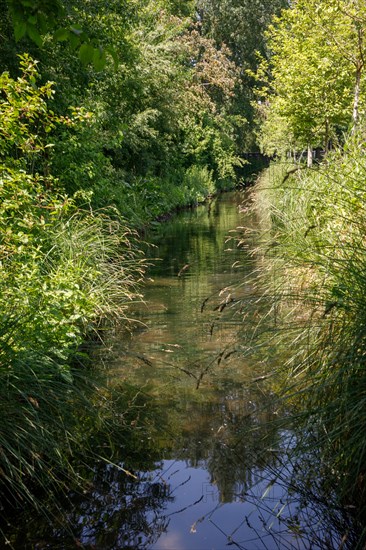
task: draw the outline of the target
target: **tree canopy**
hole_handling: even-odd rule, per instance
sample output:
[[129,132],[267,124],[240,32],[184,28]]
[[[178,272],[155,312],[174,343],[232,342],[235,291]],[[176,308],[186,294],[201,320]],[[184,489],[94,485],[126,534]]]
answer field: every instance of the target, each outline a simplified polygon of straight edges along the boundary
[[360,109],[363,110],[363,96],[361,86],[364,79],[363,70],[365,47],[363,38],[366,26],[365,8],[353,1],[345,0],[326,0],[320,4],[314,0],[299,0],[291,9],[284,11],[281,17],[277,17],[267,32],[268,47],[271,53],[270,60],[263,58],[257,76],[261,83],[258,96],[262,102],[259,111],[264,120],[262,132],[262,145],[270,153],[276,149],[271,134],[280,125],[283,129],[283,137],[279,139],[278,143],[286,141],[300,148],[308,145],[321,146],[327,149],[331,140],[335,140],[353,124],[357,124]]

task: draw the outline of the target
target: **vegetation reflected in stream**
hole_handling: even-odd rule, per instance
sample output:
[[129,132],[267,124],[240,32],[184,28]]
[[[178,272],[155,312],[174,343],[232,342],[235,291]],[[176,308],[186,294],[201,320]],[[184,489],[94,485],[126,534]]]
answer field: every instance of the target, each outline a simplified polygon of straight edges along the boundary
[[[301,548],[331,547],[332,533],[319,518],[317,509],[304,502],[279,474],[292,470],[286,455],[292,435],[270,422],[279,415],[272,394],[255,380],[264,371],[261,362],[244,360],[236,348],[236,326],[241,318],[237,310],[238,300],[251,295],[251,289],[239,284],[252,267],[252,260],[228,238],[236,227],[256,223],[246,214],[240,212],[237,205],[246,198],[243,192],[224,195],[197,209],[179,214],[167,223],[157,225],[149,239],[156,247],[149,249],[151,264],[145,292],[145,304],[135,308],[136,324],[130,335],[117,334],[108,364],[113,384],[128,385],[135,413],[130,432],[121,437],[121,459],[117,464],[95,465],[89,491],[85,494],[71,496],[72,506],[68,513],[69,532],[63,528],[50,530],[40,526],[36,537],[21,531],[13,541],[14,548],[27,548],[17,541],[37,541],[37,548],[72,548],[76,546],[103,550],[124,548],[181,550],[222,549],[229,545],[244,549]],[[331,546],[321,546],[322,532]],[[300,512],[308,524],[301,523]],[[228,288],[236,284],[235,292]]]

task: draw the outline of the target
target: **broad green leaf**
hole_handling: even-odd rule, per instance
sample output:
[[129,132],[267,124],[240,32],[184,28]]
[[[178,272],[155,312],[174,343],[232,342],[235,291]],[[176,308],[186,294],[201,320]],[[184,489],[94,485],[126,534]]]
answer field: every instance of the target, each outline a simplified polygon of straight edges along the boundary
[[94,53],[94,49],[92,45],[84,43],[85,44],[82,44],[79,50],[79,58],[81,62],[85,65],[93,61]]
[[42,39],[38,31],[34,25],[30,24],[28,24],[27,27],[27,33],[30,39],[39,47],[43,46],[42,45]]
[[77,49],[80,43],[80,39],[79,36],[78,36],[72,32],[69,35],[69,42],[72,49]]
[[38,13],[38,27],[41,33],[42,34],[46,34],[50,28],[53,24],[53,19],[52,21],[52,25],[49,19],[42,13]]
[[17,42],[22,38],[23,38],[26,33],[27,29],[27,24],[25,21],[17,20],[14,26],[14,33],[16,42]]
[[65,41],[69,39],[70,34],[68,29],[64,28],[60,28],[56,30],[53,37],[55,41]]
[[102,71],[104,69],[106,62],[106,51],[100,48],[96,48],[94,49],[93,58],[93,63],[94,69],[98,72]]

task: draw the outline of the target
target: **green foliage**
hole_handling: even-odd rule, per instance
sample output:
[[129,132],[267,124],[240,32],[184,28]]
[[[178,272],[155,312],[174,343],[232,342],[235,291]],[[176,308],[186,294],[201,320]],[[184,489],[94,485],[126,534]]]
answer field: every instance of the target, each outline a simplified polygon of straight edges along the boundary
[[[18,502],[37,504],[35,494],[39,485],[52,490],[76,479],[70,459],[85,449],[88,454],[93,432],[103,432],[106,418],[115,415],[106,405],[111,393],[102,385],[93,382],[94,374],[83,365],[86,359],[79,347],[108,322],[126,319],[128,302],[137,297],[136,282],[143,273],[134,237],[121,215],[125,215],[134,224],[142,224],[179,206],[197,203],[234,180],[238,158],[237,137],[243,117],[230,115],[239,73],[226,47],[203,35],[191,18],[194,2],[114,0],[110,2],[73,0],[69,2],[0,0],[4,15],[0,23],[1,36],[0,55],[5,71],[0,78],[0,307],[0,383],[1,432],[0,481],[3,492],[8,488]],[[20,68],[16,59],[22,53]]]
[[[267,34],[268,46],[271,52],[270,63],[264,57],[256,78],[261,82],[259,94],[263,102],[258,110],[260,117],[264,122],[261,131],[261,142],[268,152],[281,151],[286,132],[287,139],[293,147],[322,146],[326,149],[357,119],[363,96],[360,91],[364,52],[363,36],[366,20],[363,7],[355,11],[354,2],[328,0],[320,5],[316,1],[304,0],[298,2],[290,9],[283,12],[281,17],[276,19]],[[282,135],[278,135],[278,147],[273,143],[272,130],[279,126],[285,129]]]
[[[237,127],[237,133],[236,146],[240,152],[255,149],[253,130],[253,121],[254,113],[252,104],[253,98],[253,89],[255,82],[252,75],[258,68],[258,53],[266,59],[268,52],[264,33],[274,15],[279,15],[281,10],[288,7],[288,0],[199,0],[197,3],[203,35],[212,38],[218,46],[226,44],[230,51],[229,58],[234,61],[239,70],[239,76],[235,90],[235,95],[230,112],[241,117],[242,121]],[[245,119],[249,122],[249,126],[242,123]]]
[[[356,519],[364,522],[366,496],[365,475],[365,382],[364,369],[366,325],[364,238],[366,227],[364,181],[365,176],[364,121],[364,69],[366,16],[364,3],[354,0],[297,0],[275,20],[267,33],[270,58],[262,56],[257,76],[259,87],[256,108],[261,125],[259,139],[262,150],[268,154],[276,154],[284,160],[272,165],[256,188],[256,206],[260,216],[262,244],[257,255],[259,264],[257,286],[263,289],[261,304],[264,314],[256,335],[261,333],[260,344],[271,359],[278,349],[280,366],[276,371],[276,384],[282,388],[285,402],[297,408],[291,419],[296,429],[297,445],[293,450],[300,465],[304,456],[314,457],[314,444],[320,449],[322,489],[326,495],[336,494],[340,506],[357,504]],[[298,152],[308,147],[322,146],[327,152],[325,159],[312,170],[306,169],[303,163],[283,159],[299,157]],[[313,482],[306,475],[306,483]]]
[[[228,50],[224,47],[216,49],[212,40],[202,37],[196,28],[188,29],[189,20],[176,17],[148,2],[141,15],[141,19],[129,36],[128,56],[117,72],[111,67],[106,67],[102,79],[92,73],[87,74],[88,89],[80,90],[79,96],[86,111],[94,112],[87,122],[58,131],[52,163],[52,168],[70,195],[81,189],[92,192],[92,201],[97,207],[112,203],[125,212],[146,212],[161,209],[164,203],[169,208],[181,205],[181,196],[185,195],[184,189],[178,194],[170,192],[181,182],[184,171],[194,165],[207,166],[221,185],[229,179],[235,179],[234,167],[240,164],[235,145],[236,131],[241,122],[241,118],[227,116],[227,110],[232,101],[237,75],[236,67],[228,58]],[[167,185],[176,176],[177,181],[166,194]],[[153,202],[145,206],[148,194]],[[177,195],[177,205],[170,199]],[[146,190],[154,186],[154,194]],[[149,182],[143,187],[141,181]],[[164,195],[171,196],[167,202]],[[160,196],[155,195],[160,188]]]
[[364,208],[365,200],[364,178],[366,170],[364,140],[364,131],[360,129],[358,133],[348,138],[343,149],[335,151],[315,171],[282,165],[273,167],[257,191],[257,204],[261,205],[266,217],[263,227],[266,237],[262,269],[261,283],[266,289],[262,299],[268,306],[266,321],[272,320],[272,328],[266,334],[272,355],[275,341],[282,355],[282,366],[277,375],[282,382],[285,397],[299,406],[294,421],[300,428],[297,448],[299,455],[310,452],[315,440],[321,451],[324,479],[324,491],[331,490],[336,477],[337,493],[341,503],[357,502],[357,514],[360,518],[365,511],[365,373],[364,364],[366,344],[365,259],[364,254],[366,221]]
[[24,56],[21,61],[22,75],[17,80],[13,80],[8,73],[3,73],[0,78],[0,86],[3,96],[0,101],[0,114],[1,132],[0,136],[1,154],[2,159],[12,156],[17,159],[18,154],[28,158],[34,155],[39,155],[45,148],[43,141],[45,134],[50,132],[54,126],[55,120],[51,113],[47,113],[47,99],[51,98],[53,93],[52,84],[48,83],[38,89],[36,82],[37,76],[36,63],[30,60],[28,56]]
[[57,191],[58,182],[48,174],[41,176],[35,169],[37,165],[45,168],[45,153],[53,148],[46,138],[57,124],[71,124],[71,118],[57,118],[48,108],[46,99],[53,96],[50,82],[38,89],[35,63],[25,56],[22,60],[23,75],[15,80],[5,73],[1,78],[2,97],[0,106],[2,151],[0,162],[0,393],[0,443],[2,451],[0,458],[0,489],[12,495],[11,502],[39,504],[34,495],[39,485],[48,490],[60,489],[67,479],[71,482],[78,480],[69,463],[70,455],[87,448],[90,432],[103,418],[96,404],[102,400],[103,386],[98,387],[93,383],[94,376],[83,367],[76,368],[75,361],[87,361],[79,349],[85,338],[96,331],[101,322],[125,319],[128,302],[137,297],[136,281],[142,273],[132,235],[116,211],[80,210],[71,199]]
[[[6,0],[7,8],[11,17],[15,41],[19,42],[26,37],[39,48],[43,47],[48,36],[51,32],[53,41],[66,43],[84,65],[92,64],[95,71],[99,72],[105,68],[107,60],[107,52],[117,64],[117,58],[115,50],[110,47],[105,48],[90,29],[85,30],[81,24],[79,16],[80,2],[76,1],[69,3],[58,0],[39,0],[35,2],[28,0]],[[125,2],[123,8],[127,6],[128,2]]]
[[[199,198],[177,188],[183,181],[183,173],[192,166],[208,167],[220,188],[236,178],[234,168],[241,164],[236,148],[237,134],[243,118],[227,115],[233,100],[238,73],[226,46],[216,48],[212,40],[203,36],[187,16],[186,5],[146,2],[139,7],[113,2],[102,5],[96,0],[86,6],[73,1],[68,15],[70,22],[80,25],[91,41],[95,39],[103,44],[103,51],[114,51],[120,61],[117,69],[109,63],[104,67],[102,76],[91,67],[86,68],[65,44],[66,33],[58,31],[56,43],[47,35],[39,55],[44,76],[55,82],[54,87],[47,83],[34,94],[30,83],[30,97],[37,107],[52,105],[42,129],[37,121],[22,120],[33,128],[39,147],[47,135],[48,150],[27,155],[27,167],[46,176],[51,172],[58,180],[58,187],[81,203],[88,197],[97,208],[113,204],[134,219],[136,210],[141,213],[140,222],[151,218],[150,213],[180,206],[184,197],[188,204]],[[85,60],[91,56],[89,49],[83,46],[79,51]],[[10,108],[17,129],[17,110]],[[82,107],[70,111],[69,102]],[[17,158],[17,147],[13,145],[11,154]],[[154,193],[144,191],[145,187],[154,187]],[[39,77],[32,74],[37,89]],[[146,205],[148,195],[153,202]],[[142,186],[141,181],[151,182]],[[26,130],[21,128],[19,135]]]
[[146,221],[150,221],[166,214],[176,209],[197,204],[205,200],[208,196],[212,195],[218,191],[217,185],[214,181],[212,175],[206,166],[193,165],[187,170],[176,171],[170,178],[164,179],[151,176],[144,178],[137,178],[131,183],[125,186],[123,195],[116,197],[121,212],[137,226],[143,225]]
[[206,167],[192,166],[185,172],[184,176],[183,185],[184,189],[187,189],[188,193],[192,193],[192,202],[202,201],[209,195],[213,195],[216,190],[214,181],[212,175]]
[[42,40],[41,36],[56,24],[56,20],[63,14],[63,6],[60,0],[42,0],[37,2],[33,2],[29,0],[8,0],[8,6],[13,22],[15,39],[18,41],[27,35],[39,48],[42,44]]

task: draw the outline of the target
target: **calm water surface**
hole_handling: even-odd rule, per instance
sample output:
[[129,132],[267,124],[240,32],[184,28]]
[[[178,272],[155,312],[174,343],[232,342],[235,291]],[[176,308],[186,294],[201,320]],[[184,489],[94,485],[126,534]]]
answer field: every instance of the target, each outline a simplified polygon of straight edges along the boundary
[[[113,355],[107,359],[112,383],[130,386],[133,440],[125,443],[124,460],[118,465],[96,465],[89,493],[83,496],[75,495],[69,517],[70,527],[80,547],[108,550],[123,548],[166,550],[219,550],[230,547],[243,549],[332,548],[332,535],[326,527],[317,508],[301,501],[294,490],[290,490],[285,479],[291,471],[285,451],[291,444],[291,434],[270,423],[278,414],[270,392],[257,379],[267,367],[260,359],[245,360],[236,338],[237,325],[243,323],[242,302],[252,300],[253,290],[245,279],[253,268],[253,259],[231,239],[238,225],[249,230],[255,227],[255,220],[237,207],[247,199],[243,192],[224,194],[207,205],[174,216],[169,222],[157,225],[147,240],[154,244],[149,250],[151,261],[145,292],[145,303],[136,307],[134,313],[136,321],[131,334],[116,334]],[[33,548],[75,548],[64,532],[53,530],[51,541]],[[245,323],[257,323],[256,300]],[[320,535],[326,536],[328,546],[319,544]]]
[[[253,268],[253,256],[236,245],[237,226],[250,238],[256,222],[238,206],[249,199],[244,193],[236,192],[223,195],[210,204],[179,214],[166,224],[159,225],[149,239],[155,246],[149,252],[152,262],[145,291],[145,304],[136,310],[137,325],[129,339],[123,338],[116,345],[112,368],[115,378],[135,384],[155,402],[161,419],[152,421],[151,433],[141,443],[148,455],[152,447],[157,454],[158,462],[148,471],[137,473],[139,481],[148,493],[153,490],[160,499],[161,509],[148,504],[144,509],[144,526],[122,534],[128,547],[179,550],[222,549],[230,546],[249,549],[296,548],[317,548],[316,540],[299,525],[297,495],[289,493],[281,477],[289,466],[284,466],[284,450],[288,446],[290,434],[272,426],[271,421],[278,415],[270,393],[254,381],[262,374],[265,367],[262,362],[244,359],[237,342],[236,331],[243,318],[240,308],[243,300],[253,300],[253,290],[245,280]],[[315,531],[322,530],[317,512],[307,508],[305,516]],[[257,315],[254,302],[252,312],[246,323],[255,323]]]

